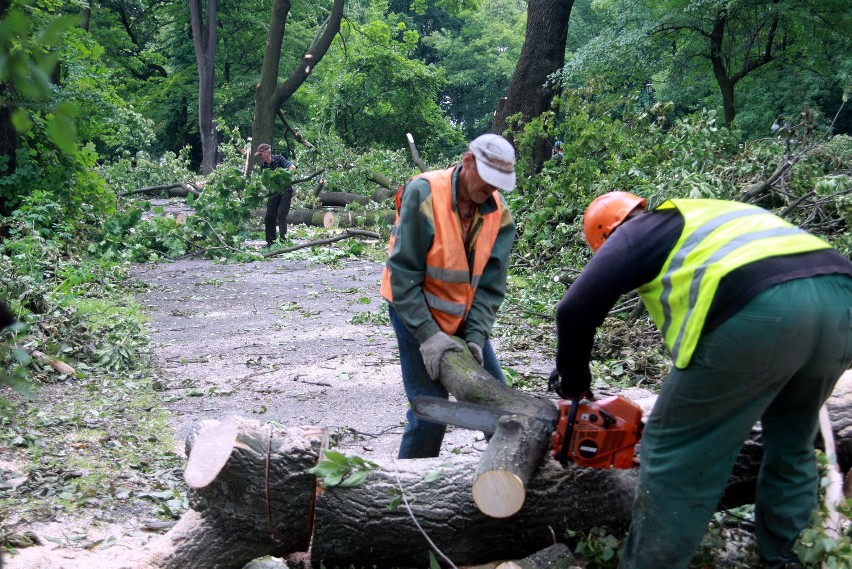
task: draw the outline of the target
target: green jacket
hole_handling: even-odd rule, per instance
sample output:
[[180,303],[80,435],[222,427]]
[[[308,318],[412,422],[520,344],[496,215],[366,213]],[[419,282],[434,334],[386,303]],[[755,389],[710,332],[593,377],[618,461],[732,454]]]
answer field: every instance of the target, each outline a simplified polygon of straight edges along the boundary
[[[426,266],[426,256],[434,237],[434,215],[431,205],[431,189],[427,180],[416,178],[408,182],[403,192],[393,250],[388,257],[387,264],[391,271],[391,283],[394,307],[398,315],[420,344],[440,330],[429,311],[423,293],[423,285]],[[496,314],[505,296],[509,257],[515,238],[515,224],[508,208],[503,201],[503,214],[498,235],[489,260],[484,270],[465,324],[465,340],[482,346],[490,336],[496,318]],[[479,213],[493,212],[497,207],[494,199],[504,200],[499,192],[495,192],[490,199],[479,206]],[[458,217],[456,204],[458,167],[452,175],[453,208]],[[469,264],[473,247],[471,242],[468,249]]]

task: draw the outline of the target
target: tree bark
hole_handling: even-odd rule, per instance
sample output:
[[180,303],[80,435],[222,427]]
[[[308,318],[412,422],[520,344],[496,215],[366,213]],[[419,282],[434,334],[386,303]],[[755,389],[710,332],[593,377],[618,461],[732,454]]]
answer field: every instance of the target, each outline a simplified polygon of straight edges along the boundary
[[305,471],[317,463],[320,451],[327,443],[325,430],[311,427],[281,429],[249,419],[231,417],[222,422],[205,422],[187,441],[189,459],[184,475],[190,487],[190,510],[173,529],[163,536],[165,547],[151,548],[158,552],[152,561],[154,565],[169,569],[224,567],[240,568],[253,559],[269,554],[307,550],[311,535],[311,514],[315,493],[315,477]]
[[361,205],[365,205],[371,201],[370,197],[352,193],[342,192],[320,192],[318,197],[324,207],[344,207],[351,203],[357,203]]
[[[555,93],[553,89],[547,85],[548,77],[563,67],[569,22],[574,0],[530,0],[528,7],[528,19],[525,38],[516,68],[511,81],[506,99],[499,104],[491,131],[501,135],[508,129],[515,131],[519,130],[516,125],[509,124],[508,117],[521,113],[521,123],[528,122],[549,109]],[[547,140],[543,140],[534,148],[531,165],[534,171],[538,171],[545,160],[550,157],[550,145]],[[511,131],[507,138],[513,139]]]
[[[10,81],[0,82],[0,119],[0,156],[6,157],[6,163],[0,170],[0,176],[9,176],[15,173],[16,167],[17,133],[12,123],[12,114],[11,97],[12,89]],[[13,201],[0,195],[0,216],[4,217],[10,214],[13,208]]]
[[255,109],[252,130],[252,154],[260,143],[271,143],[274,132],[275,119],[277,112],[306,79],[328,50],[334,37],[338,33],[343,13],[344,0],[333,0],[332,11],[321,27],[317,37],[286,80],[282,84],[278,84],[278,76],[282,43],[284,36],[286,22],[291,6],[291,0],[274,0],[269,30],[259,83],[256,88],[255,99]]
[[388,210],[366,211],[362,212],[342,211],[333,212],[323,210],[301,209],[291,209],[288,215],[288,224],[303,224],[316,227],[335,228],[346,228],[378,225],[392,225],[395,220],[395,211]]
[[[498,559],[518,558],[538,551],[565,537],[566,530],[587,531],[596,526],[604,526],[617,533],[625,531],[629,523],[636,476],[635,471],[582,469],[574,466],[564,467],[549,459],[530,481],[524,505],[514,517],[501,519],[485,516],[478,510],[471,497],[470,484],[478,464],[476,457],[458,456],[448,459],[397,460],[370,473],[364,485],[354,488],[331,488],[317,496],[311,560],[326,566],[429,567],[429,544],[410,517],[415,518],[423,530],[442,552],[457,565],[479,564]],[[396,506],[402,492],[406,497],[411,509],[402,504]]]
[[364,196],[359,194],[344,192],[319,192],[317,196],[324,207],[344,207],[352,203],[357,203],[361,205],[365,205],[371,202],[379,202],[384,200],[391,196],[393,192],[389,192],[384,188],[380,188],[371,196]]
[[176,183],[140,188],[123,192],[116,194],[117,197],[123,197],[136,194],[145,193],[152,193],[166,191],[171,196],[180,196],[184,197],[191,194],[196,198],[200,196],[200,191],[188,183],[182,182],[176,182]]
[[194,49],[197,63],[199,80],[198,110],[199,130],[202,146],[202,172],[206,175],[215,169],[217,159],[218,137],[213,120],[213,109],[215,85],[215,59],[217,43],[217,0],[207,0],[206,18],[202,20],[201,9],[201,0],[189,0],[192,32]]
[[[0,175],[8,176],[14,173],[16,168],[17,133],[12,123],[12,113],[13,87],[10,80],[0,82],[0,157],[5,157],[7,160],[4,168],[0,169]],[[12,210],[12,201],[0,196],[0,216],[5,216],[10,214]],[[5,18],[11,5],[11,0],[0,0],[0,20]]]

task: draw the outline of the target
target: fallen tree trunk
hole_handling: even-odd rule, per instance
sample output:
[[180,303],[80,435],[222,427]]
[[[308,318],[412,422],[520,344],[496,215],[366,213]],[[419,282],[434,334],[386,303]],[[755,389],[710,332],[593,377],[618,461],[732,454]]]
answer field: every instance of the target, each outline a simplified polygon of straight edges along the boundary
[[[469,485],[478,463],[475,457],[460,456],[449,459],[398,460],[371,472],[363,485],[355,488],[331,488],[317,496],[312,557],[314,564],[322,563],[326,566],[429,567],[429,544],[411,518],[415,518],[423,530],[442,552],[457,565],[477,564],[497,559],[518,558],[543,549],[557,540],[564,540],[568,529],[584,532],[596,526],[607,527],[618,533],[624,531],[629,523],[636,473],[632,471],[596,470],[573,467],[563,468],[552,460],[548,461],[531,480],[523,508],[513,517],[500,519],[485,516],[477,508],[470,495]],[[399,503],[403,491],[411,508]]]
[[[429,562],[429,543],[411,516],[443,553],[457,565],[520,557],[565,539],[566,531],[586,532],[598,525],[618,535],[628,527],[638,470],[564,468],[549,458],[530,477],[523,506],[513,517],[497,519],[481,514],[472,498],[470,488],[480,462],[472,456],[392,461],[369,473],[363,484],[352,488],[337,487],[316,491],[314,476],[305,472],[316,464],[325,440],[324,430],[310,427],[283,429],[248,419],[232,418],[221,423],[207,422],[187,440],[189,459],[185,475],[190,487],[190,509],[173,529],[150,545],[152,566],[172,568],[241,568],[251,559],[268,554],[278,556],[305,551],[310,540],[313,563],[328,566],[425,567]],[[846,372],[828,403],[841,464],[849,461],[848,449],[852,448],[852,374]],[[729,506],[753,503],[753,495]],[[756,464],[747,460],[746,465],[756,475]]]
[[302,224],[315,227],[336,228],[343,228],[393,224],[395,220],[395,211],[389,210],[365,211],[361,212],[339,211],[332,212],[323,210],[301,209],[290,209],[287,220],[289,224]]
[[173,569],[227,567],[239,568],[251,560],[264,555],[307,550],[312,534],[312,513],[317,479],[306,471],[316,464],[321,450],[327,443],[325,430],[311,427],[281,429],[249,419],[232,417],[220,422],[206,421],[187,440],[189,458],[184,476],[190,488],[189,499],[191,508],[153,550],[151,565]]
[[[324,562],[326,566],[428,567],[430,546],[413,517],[436,545],[456,564],[477,563],[498,558],[517,558],[542,549],[565,535],[566,529],[585,530],[598,526],[624,530],[628,523],[636,472],[563,467],[549,460],[530,483],[524,507],[512,519],[492,519],[479,512],[471,499],[470,484],[479,461],[469,456],[394,461],[369,473],[364,484],[351,488],[337,487],[316,491],[315,478],[306,471],[316,464],[326,440],[324,430],[310,427],[283,429],[235,416],[221,422],[207,421],[187,441],[189,460],[185,471],[191,508],[172,529],[149,546],[152,553],[148,565],[164,568],[241,568],[252,559],[266,555],[282,556],[311,549],[314,563]],[[401,505],[402,492],[410,506]]]
[[381,188],[371,196],[366,196],[358,194],[345,192],[319,192],[317,196],[323,207],[344,207],[352,203],[357,203],[361,205],[365,205],[371,202],[380,202],[391,196],[394,192]]
[[351,203],[356,203],[364,205],[371,201],[370,197],[358,194],[345,192],[320,192],[317,197],[319,198],[324,207],[344,207]]
[[192,194],[195,198],[200,197],[200,191],[195,185],[188,183],[178,182],[175,183],[146,187],[118,193],[116,197],[123,197],[136,194],[145,193],[167,192],[168,196],[173,196],[184,197]]

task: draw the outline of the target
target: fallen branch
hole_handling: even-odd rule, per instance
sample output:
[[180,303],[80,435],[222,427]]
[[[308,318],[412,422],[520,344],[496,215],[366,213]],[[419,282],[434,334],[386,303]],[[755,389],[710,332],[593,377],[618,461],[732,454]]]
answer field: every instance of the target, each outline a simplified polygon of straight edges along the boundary
[[829,128],[827,129],[825,137],[820,141],[815,141],[807,145],[797,154],[791,158],[789,151],[790,141],[792,134],[792,129],[788,129],[788,150],[787,155],[781,163],[771,175],[766,180],[747,186],[739,200],[742,202],[750,202],[755,198],[772,187],[788,173],[793,166],[814,150],[818,149],[828,139],[839,116],[845,104],[845,99],[837,112]]
[[45,363],[61,374],[74,375],[76,372],[75,368],[64,362],[54,357],[49,356],[38,350],[33,350],[31,353],[32,356]]
[[379,233],[370,231],[349,229],[345,233],[325,239],[311,241],[267,253],[263,255],[266,258],[298,250],[303,248],[334,243],[334,242],[353,237],[364,237],[377,239],[381,238]]
[[423,160],[421,159],[412,135],[407,132],[406,137],[408,141],[408,145],[414,162],[417,165],[421,172],[426,172],[430,170]]
[[151,193],[163,191],[167,191],[169,195],[176,196],[180,196],[184,197],[188,195],[192,195],[197,198],[201,195],[195,184],[180,182],[175,183],[167,184],[155,186],[145,187],[116,194],[117,197],[123,197],[136,194],[145,193]]

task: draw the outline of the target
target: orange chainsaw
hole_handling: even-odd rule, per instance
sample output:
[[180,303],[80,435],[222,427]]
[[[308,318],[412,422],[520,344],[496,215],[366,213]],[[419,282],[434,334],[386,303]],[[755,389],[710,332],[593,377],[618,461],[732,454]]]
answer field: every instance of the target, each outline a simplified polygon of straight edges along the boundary
[[[601,468],[631,468],[639,463],[634,458],[636,446],[642,435],[642,409],[635,403],[621,396],[617,395],[597,401],[559,400],[558,406],[560,413],[551,438],[551,455],[563,465],[572,462],[584,467]],[[495,432],[498,419],[512,412],[478,404],[456,401],[435,397],[421,396],[413,400],[412,407],[415,415],[427,421],[458,426],[491,434]],[[552,426],[552,419],[536,417],[544,423]]]

